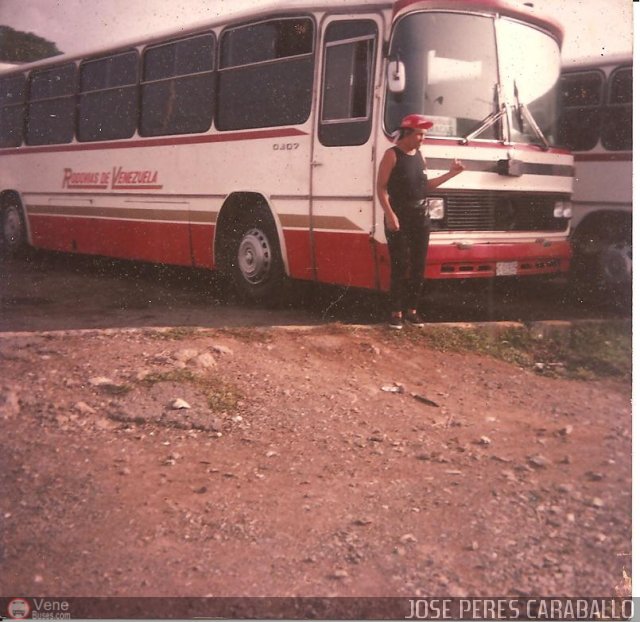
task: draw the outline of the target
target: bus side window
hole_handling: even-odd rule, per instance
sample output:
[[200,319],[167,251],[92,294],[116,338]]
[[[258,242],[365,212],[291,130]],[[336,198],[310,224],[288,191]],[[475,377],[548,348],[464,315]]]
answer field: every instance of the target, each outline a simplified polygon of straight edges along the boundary
[[607,104],[604,110],[602,129],[602,143],[605,148],[612,151],[631,150],[633,141],[632,128],[632,67],[622,67],[615,70],[610,76],[608,85]]
[[225,30],[221,35],[220,56],[218,79],[218,99],[215,111],[217,128],[221,130],[234,130],[304,123],[308,119],[311,108],[314,62],[313,50],[314,22],[308,17],[273,19]]
[[207,131],[211,126],[213,115],[214,89],[214,61],[215,39],[212,33],[205,33],[169,43],[153,46],[145,50],[143,60],[142,107],[140,134],[146,136],[195,133]]
[[329,146],[361,145],[368,141],[371,131],[372,117],[371,112],[375,62],[377,28],[375,22],[368,20],[354,20],[352,21],[337,21],[330,24],[325,34],[321,111],[318,134],[322,144]]
[[138,109],[138,55],[135,50],[81,63],[80,70],[80,93],[78,127],[78,141],[94,141],[129,138],[134,134],[137,125]]
[[26,128],[26,142],[30,145],[42,145],[49,144],[70,143],[74,135],[76,104],[76,65],[72,63],[67,65],[41,70],[36,70],[31,73],[29,83],[29,98]]
[[7,77],[0,78],[0,147],[16,147],[21,145],[23,140],[24,115],[25,110],[26,80],[24,74],[20,74]]
[[562,110],[559,126],[560,143],[574,151],[587,151],[594,148],[597,144],[600,136],[601,116],[601,105],[603,97],[604,75],[598,71],[567,73],[562,76],[560,89]]

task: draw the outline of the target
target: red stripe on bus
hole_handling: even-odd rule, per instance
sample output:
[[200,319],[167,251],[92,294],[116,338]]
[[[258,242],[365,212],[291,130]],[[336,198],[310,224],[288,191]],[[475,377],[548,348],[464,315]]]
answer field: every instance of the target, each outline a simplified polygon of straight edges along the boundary
[[78,189],[89,190],[93,189],[96,190],[100,190],[107,189],[109,185],[84,185],[80,184],[76,185],[69,184],[67,187],[70,189]]
[[36,153],[42,153],[121,149],[198,144],[286,137],[307,135],[307,132],[292,128],[270,130],[256,130],[219,134],[193,135],[155,139],[143,139],[89,143],[80,143],[35,147],[26,146],[6,149],[0,149],[0,155],[24,155]]
[[32,214],[29,218],[33,244],[37,247],[57,251],[78,253],[187,266],[192,265],[188,223],[137,222],[118,220],[99,220],[88,218],[51,217]]
[[161,185],[152,185],[148,186],[142,185],[115,185],[111,188],[114,190],[159,190],[164,187]]
[[[32,215],[30,221],[33,242],[37,247],[66,252],[75,252],[178,265],[213,268],[213,226],[184,223],[139,222]],[[516,262],[519,275],[562,273],[569,269],[570,246],[568,241],[562,240],[545,245],[538,243],[477,243],[463,250],[454,245],[430,245],[424,278],[441,279],[484,278],[495,276],[498,262]],[[315,232],[317,276],[321,282],[369,288],[377,288],[376,260],[378,264],[381,289],[387,290],[389,285],[389,262],[387,245],[378,243],[372,246],[368,235],[347,233]],[[284,230],[291,277],[301,279],[314,279],[309,231]]]
[[374,264],[374,255],[370,237],[365,233],[356,233],[320,231],[314,231],[314,238],[317,278],[319,282],[372,289],[376,288],[376,272]]
[[619,153],[578,153],[574,155],[575,161],[604,161],[602,162],[611,161],[632,161],[632,152],[621,152]]
[[[562,240],[545,246],[535,242],[527,243],[477,243],[466,249],[460,249],[454,245],[429,245],[424,276],[426,280],[485,278],[491,278],[496,276],[498,262],[513,262],[517,264],[517,274],[521,276],[566,273],[569,269],[571,252],[569,242]],[[384,292],[389,289],[390,273],[388,250],[385,244],[376,243],[376,252],[379,265],[381,288]],[[429,283],[427,282],[424,289],[428,292]]]
[[[110,219],[99,219],[73,217],[54,217],[43,215],[30,215],[29,219],[33,244],[38,247],[52,250],[113,257],[211,269],[215,268],[213,257],[215,226],[208,224],[164,222],[139,222]],[[311,280],[313,276],[309,230],[284,230],[290,273],[293,278]],[[336,235],[336,247],[345,243],[350,247],[352,238],[349,234]],[[356,265],[363,263],[361,258],[354,258]],[[344,281],[338,277],[335,282]],[[339,275],[339,265],[335,272]]]

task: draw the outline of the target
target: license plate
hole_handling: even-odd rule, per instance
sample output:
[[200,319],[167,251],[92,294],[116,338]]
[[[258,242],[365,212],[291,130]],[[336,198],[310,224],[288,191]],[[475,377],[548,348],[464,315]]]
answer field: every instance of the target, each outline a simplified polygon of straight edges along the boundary
[[517,275],[517,271],[518,263],[514,261],[515,262],[497,262],[496,269],[496,276],[508,276]]

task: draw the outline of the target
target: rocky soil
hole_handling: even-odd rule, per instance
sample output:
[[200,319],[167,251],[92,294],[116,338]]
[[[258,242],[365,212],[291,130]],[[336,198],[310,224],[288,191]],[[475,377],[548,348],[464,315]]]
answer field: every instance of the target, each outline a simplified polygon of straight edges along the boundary
[[134,596],[170,595],[315,596],[612,595],[631,564],[631,426],[630,385],[617,381],[583,381],[549,377],[480,355],[436,351],[407,335],[391,335],[384,329],[327,325],[311,329],[103,330],[0,334],[0,416],[4,439],[0,462],[2,545],[0,591],[1,595]]

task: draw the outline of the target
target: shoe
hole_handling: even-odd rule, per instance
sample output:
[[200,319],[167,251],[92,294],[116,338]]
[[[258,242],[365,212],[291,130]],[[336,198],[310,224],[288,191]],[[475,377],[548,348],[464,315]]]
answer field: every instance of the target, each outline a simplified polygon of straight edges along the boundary
[[416,327],[424,327],[424,321],[417,312],[411,312],[406,314],[405,319],[406,322]]
[[388,326],[392,329],[397,330],[402,330],[403,326],[403,320],[402,316],[398,316],[392,315],[389,320]]

